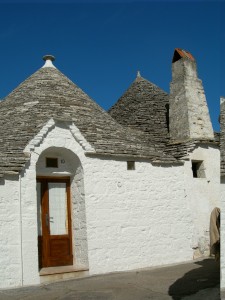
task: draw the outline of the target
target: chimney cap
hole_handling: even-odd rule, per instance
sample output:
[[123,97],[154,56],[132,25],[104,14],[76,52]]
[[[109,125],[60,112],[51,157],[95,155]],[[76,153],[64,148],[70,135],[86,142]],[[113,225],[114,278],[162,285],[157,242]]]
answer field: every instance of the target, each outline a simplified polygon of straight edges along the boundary
[[177,61],[182,58],[192,60],[190,61],[195,61],[195,60],[192,54],[189,52],[183,49],[179,48],[175,48],[172,62],[173,63]]

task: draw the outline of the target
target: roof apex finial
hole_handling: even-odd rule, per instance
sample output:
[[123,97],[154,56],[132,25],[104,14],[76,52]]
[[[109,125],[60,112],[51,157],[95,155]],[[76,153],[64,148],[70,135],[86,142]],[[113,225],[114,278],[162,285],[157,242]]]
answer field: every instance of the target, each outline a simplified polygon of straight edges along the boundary
[[140,71],[138,69],[137,73],[137,77],[141,77]]
[[52,55],[46,55],[42,57],[44,58],[43,59],[44,61],[51,60],[52,62],[55,61],[55,57]]
[[43,68],[48,67],[50,67],[55,68],[55,67],[52,62],[56,59],[55,58],[53,55],[46,55],[42,57],[44,58],[42,59],[46,62],[45,63],[43,67]]

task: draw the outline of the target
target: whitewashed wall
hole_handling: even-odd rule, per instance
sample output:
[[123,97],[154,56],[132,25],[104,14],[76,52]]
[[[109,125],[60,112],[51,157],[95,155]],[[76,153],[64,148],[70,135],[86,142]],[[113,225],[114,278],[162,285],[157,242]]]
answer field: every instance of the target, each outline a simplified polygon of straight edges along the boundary
[[0,180],[0,288],[5,287],[17,286],[21,284],[21,269],[20,228],[20,222],[19,215],[20,210],[19,187],[19,183],[18,176],[14,177],[10,176]]
[[221,194],[220,192],[221,198],[221,222],[220,226],[221,234],[220,233],[221,241],[221,257],[220,261],[221,271],[221,279],[220,288],[224,290],[225,290],[225,237],[224,239],[225,235],[225,177],[222,177],[221,180]]
[[[219,149],[215,146],[211,146],[203,145],[196,148],[190,155],[190,160],[185,163],[185,188],[187,192],[187,200],[190,204],[192,214],[193,226],[194,224],[192,235],[192,246],[195,250],[194,257],[205,256],[209,256],[209,234],[210,214],[214,207],[220,207],[220,156]],[[202,160],[204,164],[205,170],[205,178],[193,178],[192,171],[191,160]]]
[[126,161],[103,159],[89,159],[85,174],[86,208],[87,215],[89,259],[90,273],[101,273],[126,270],[178,262],[192,259],[191,238],[192,225],[190,208],[185,196],[183,169],[181,166],[173,167],[152,166],[150,162],[136,162],[136,170],[128,171]]
[[[84,155],[85,150],[92,151],[91,147],[73,126],[67,129],[62,126],[56,126],[52,121],[26,148],[26,152],[30,152],[31,157],[30,162],[21,176],[21,189],[19,193],[19,181],[6,181],[1,187],[1,197],[7,205],[8,217],[11,221],[11,212],[14,217],[13,222],[15,231],[9,230],[8,234],[17,237],[8,239],[4,233],[1,239],[6,245],[1,244],[1,249],[5,249],[6,253],[15,246],[15,254],[9,254],[10,259],[1,256],[2,265],[7,265],[9,269],[2,276],[1,286],[35,284],[40,282],[38,264],[36,180],[36,165],[41,155],[51,147],[64,148],[73,152],[79,160],[83,172],[79,171],[74,175],[79,184],[71,189],[75,195],[73,202],[73,211],[75,220],[73,220],[73,231],[79,233],[73,237],[81,239],[74,242],[74,255],[79,257],[78,263],[89,263],[90,274],[95,274],[139,268],[179,262],[192,259],[193,255],[193,233],[200,232],[200,237],[206,228],[208,217],[204,218],[204,213],[208,213],[214,206],[217,190],[213,192],[211,188],[217,187],[217,174],[214,179],[214,169],[208,171],[210,182],[193,179],[190,167],[190,162],[186,162],[184,166],[154,166],[148,161],[137,161],[135,170],[127,170],[127,163],[123,160],[108,158],[91,158]],[[20,264],[19,205],[18,196],[21,192],[22,230],[22,268]],[[210,156],[215,157],[217,151],[211,148],[209,156],[203,148],[207,162]],[[202,211],[200,221],[196,220],[194,213],[197,204],[197,210]],[[7,217],[0,225],[7,229]],[[87,231],[86,244],[82,235]],[[17,209],[12,208],[11,203],[12,198]],[[76,251],[86,253],[80,256]],[[197,148],[193,155],[198,155]],[[41,168],[37,172],[42,173]],[[83,182],[80,177],[84,176]],[[77,232],[78,228],[83,229]]]

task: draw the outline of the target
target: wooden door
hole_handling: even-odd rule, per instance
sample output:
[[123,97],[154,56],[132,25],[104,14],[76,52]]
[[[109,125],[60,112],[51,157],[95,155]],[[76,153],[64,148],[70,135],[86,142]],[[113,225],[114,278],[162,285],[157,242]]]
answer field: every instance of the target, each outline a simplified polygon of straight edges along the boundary
[[68,178],[59,179],[53,178],[37,178],[38,202],[40,202],[40,211],[38,208],[39,228],[39,256],[40,268],[47,267],[73,265],[72,245],[70,198],[70,179]]

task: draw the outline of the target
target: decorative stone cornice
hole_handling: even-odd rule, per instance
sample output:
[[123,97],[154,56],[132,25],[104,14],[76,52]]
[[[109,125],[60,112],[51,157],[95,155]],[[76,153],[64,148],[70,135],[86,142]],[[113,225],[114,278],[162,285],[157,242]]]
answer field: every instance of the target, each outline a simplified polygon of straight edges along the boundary
[[[36,147],[40,146],[43,141],[51,130],[55,127],[57,126],[57,120],[51,119],[46,123],[46,124],[40,131],[26,146],[23,153],[27,155],[31,153],[30,152],[34,151]],[[73,123],[69,122],[67,122],[66,121],[62,123],[65,124],[71,132],[74,138],[83,149],[85,151],[91,152],[95,152],[95,150],[88,142],[81,133],[77,126]]]
[[38,134],[27,144],[23,152],[26,154],[27,154],[34,150],[36,146],[37,147],[40,146],[40,145],[44,139],[47,135],[49,131],[53,129],[55,126],[55,121],[52,119],[50,119],[42,128]]

